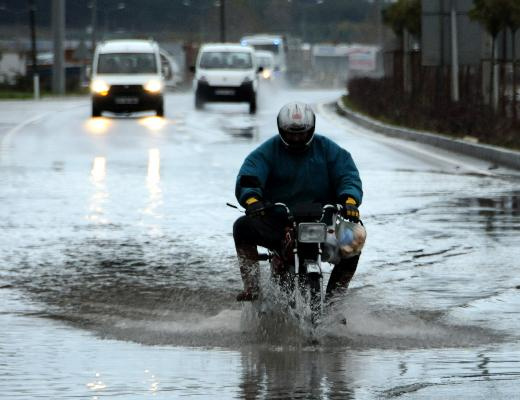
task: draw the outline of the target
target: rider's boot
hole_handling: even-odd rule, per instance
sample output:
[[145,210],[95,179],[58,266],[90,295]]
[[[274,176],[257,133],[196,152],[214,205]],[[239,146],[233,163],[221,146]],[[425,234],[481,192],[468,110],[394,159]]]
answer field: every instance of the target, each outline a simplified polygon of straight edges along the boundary
[[[344,259],[339,263],[335,265],[329,279],[326,291],[326,300],[327,308],[331,309],[337,299],[344,295],[348,288],[350,282],[356,271],[359,259],[359,255],[348,259]],[[346,324],[346,318],[342,316],[341,321],[342,324]]]
[[237,295],[237,301],[252,301],[258,299],[259,285],[259,273],[258,252],[256,246],[248,245],[243,245],[236,248],[241,275],[244,286],[244,290]]

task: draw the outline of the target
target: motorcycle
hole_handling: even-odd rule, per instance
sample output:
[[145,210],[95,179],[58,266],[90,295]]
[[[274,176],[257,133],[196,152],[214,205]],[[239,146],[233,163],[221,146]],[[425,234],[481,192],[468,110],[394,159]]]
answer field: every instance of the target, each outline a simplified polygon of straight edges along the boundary
[[[287,220],[284,237],[279,249],[267,249],[267,253],[259,254],[259,261],[269,261],[271,279],[289,299],[289,305],[292,310],[299,309],[296,314],[299,319],[308,319],[315,326],[322,319],[325,303],[325,297],[322,262],[329,262],[335,264],[343,257],[350,257],[360,253],[366,237],[366,231],[361,223],[353,223],[341,217],[342,206],[329,204],[324,205],[313,203],[300,204],[290,208],[285,203],[276,203],[266,208],[265,212],[275,212],[280,211]],[[259,314],[265,314],[266,299],[261,290],[258,300],[253,303]],[[242,176],[240,182],[243,187],[258,187],[257,177]]]

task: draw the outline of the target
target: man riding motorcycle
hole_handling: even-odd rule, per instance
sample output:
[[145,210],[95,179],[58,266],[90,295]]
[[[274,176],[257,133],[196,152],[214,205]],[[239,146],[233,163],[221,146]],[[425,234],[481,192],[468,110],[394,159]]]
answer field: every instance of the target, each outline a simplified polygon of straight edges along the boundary
[[[362,200],[362,185],[358,170],[350,154],[330,139],[315,133],[315,115],[310,106],[299,102],[292,102],[282,107],[277,118],[277,122],[279,134],[269,139],[248,155],[240,169],[236,183],[235,194],[238,201],[246,210],[246,215],[237,219],[233,227],[233,233],[244,289],[237,297],[237,301],[252,301],[258,297],[259,286],[259,270],[257,245],[273,250],[279,248],[284,236],[287,221],[278,214],[270,211],[270,205],[280,201],[290,207],[302,203],[341,204],[343,217],[355,222],[360,221],[358,208]],[[346,290],[356,270],[359,259],[359,255],[347,259],[343,259],[333,268],[326,290],[327,298]],[[259,185],[244,187],[241,183],[242,176],[253,176],[257,178]]]

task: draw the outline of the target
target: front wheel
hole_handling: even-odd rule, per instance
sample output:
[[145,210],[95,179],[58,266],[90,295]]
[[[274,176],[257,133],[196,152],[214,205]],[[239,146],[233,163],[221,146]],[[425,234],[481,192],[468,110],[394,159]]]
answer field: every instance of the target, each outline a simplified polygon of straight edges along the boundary
[[322,316],[322,286],[321,275],[317,273],[307,274],[307,284],[310,301],[311,316],[313,324],[316,324]]

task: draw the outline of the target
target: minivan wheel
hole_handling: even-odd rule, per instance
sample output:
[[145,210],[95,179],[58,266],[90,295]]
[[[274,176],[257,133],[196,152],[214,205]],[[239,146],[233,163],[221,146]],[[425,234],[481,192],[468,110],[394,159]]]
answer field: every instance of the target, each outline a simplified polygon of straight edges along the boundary
[[94,117],[100,117],[102,112],[102,111],[96,103],[95,101],[92,101],[92,105],[91,116]]
[[162,102],[157,108],[156,111],[156,116],[160,117],[164,117],[164,107]]
[[250,100],[249,103],[249,113],[251,114],[255,114],[257,110],[257,107],[256,96],[253,95]]
[[200,95],[196,94],[195,97],[195,107],[197,110],[201,110],[204,106],[204,102],[201,97]]

